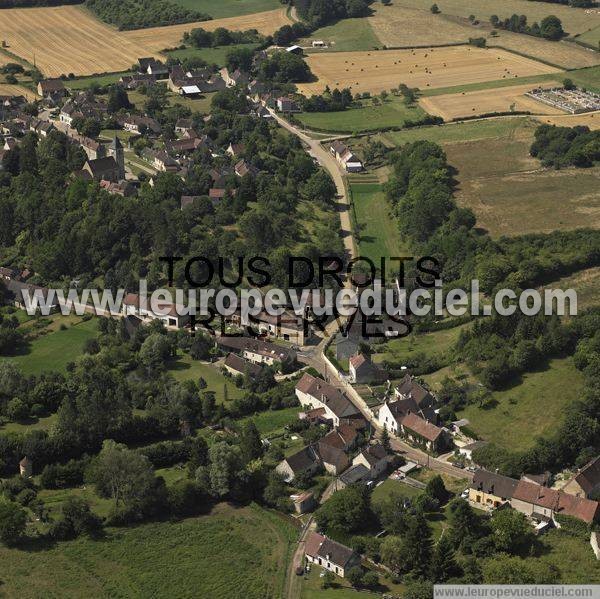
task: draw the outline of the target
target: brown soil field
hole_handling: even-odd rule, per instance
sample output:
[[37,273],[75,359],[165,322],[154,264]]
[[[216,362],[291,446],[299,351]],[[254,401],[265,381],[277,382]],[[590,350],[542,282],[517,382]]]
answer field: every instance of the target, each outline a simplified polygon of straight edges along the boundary
[[20,95],[25,96],[28,100],[32,100],[36,99],[36,95],[29,89],[25,87],[17,85],[2,83],[0,83],[0,95],[7,95],[16,96]]
[[4,9],[0,12],[0,38],[8,43],[9,51],[37,66],[46,77],[56,77],[65,74],[85,75],[126,70],[140,57],[153,55],[160,58],[159,51],[179,44],[184,31],[201,26],[207,29],[214,29],[221,26],[231,29],[242,29],[255,28],[262,32],[272,32],[289,21],[283,9],[238,17],[126,32],[121,32],[95,18],[90,12],[79,6],[62,6],[49,8]]
[[410,50],[396,50],[361,52],[342,52],[309,55],[306,59],[318,81],[297,86],[302,94],[321,93],[326,86],[342,88],[350,87],[354,93],[367,91],[376,93],[395,88],[401,83],[422,89],[481,82],[558,72],[556,68],[497,49],[483,49],[467,46],[443,48]]
[[[424,110],[431,114],[440,116],[446,120],[495,112],[522,111],[527,111],[533,114],[554,115],[561,115],[566,114],[559,109],[542,103],[523,94],[540,85],[527,84],[501,88],[495,88],[477,91],[442,95],[422,98],[418,102]],[[545,83],[540,87],[549,88],[556,86],[558,82],[550,81]]]
[[239,30],[256,29],[261,33],[267,35],[272,33],[284,25],[292,23],[286,13],[286,9],[277,9],[271,11],[195,23],[151,28],[122,32],[121,35],[130,42],[141,45],[154,52],[159,52],[166,48],[171,48],[180,44],[184,32],[189,31],[193,28],[198,27],[211,31],[219,27],[223,27],[232,30]]
[[537,119],[544,123],[553,124],[559,126],[566,126],[570,127],[579,126],[587,126],[592,130],[596,130],[600,129],[600,111],[574,115],[565,115],[544,117]]
[[[429,0],[397,0],[392,5],[386,6],[376,3],[372,5],[375,14],[368,19],[376,35],[387,47],[432,45],[465,42],[471,37],[486,37],[488,46],[501,47],[567,68],[576,68],[600,64],[600,54],[568,42],[557,43],[530,36],[499,30],[497,36],[491,37],[492,28],[489,22],[489,15],[507,12],[506,17],[514,13],[530,15],[531,21],[558,11],[565,27],[576,33],[590,29],[597,20],[600,27],[600,14],[591,17],[583,10],[552,4],[552,11],[543,3],[524,0],[511,0],[505,8],[501,10],[493,0],[485,0],[475,6],[468,0],[454,0],[449,4],[439,5],[443,13],[436,15],[431,14]],[[472,13],[482,20],[476,27],[466,18]]]

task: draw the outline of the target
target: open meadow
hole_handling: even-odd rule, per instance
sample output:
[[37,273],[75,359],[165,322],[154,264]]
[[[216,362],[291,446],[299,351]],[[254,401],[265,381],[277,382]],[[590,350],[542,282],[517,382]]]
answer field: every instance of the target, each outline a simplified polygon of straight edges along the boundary
[[476,226],[489,232],[493,237],[522,235],[529,233],[547,233],[558,229],[567,230],[585,227],[600,227],[600,168],[581,169],[569,168],[560,170],[542,169],[538,160],[529,157],[529,148],[533,138],[530,128],[511,138],[499,138],[444,145],[450,164],[458,169],[456,199],[460,206],[472,208],[477,218]]
[[84,596],[102,598],[121,596],[166,598],[171,597],[210,597],[216,599],[277,599],[281,596],[291,544],[296,536],[296,530],[286,518],[254,505],[239,508],[220,503],[207,515],[175,522],[155,522],[124,529],[107,529],[106,537],[95,541],[84,537],[54,546],[37,546],[30,551],[0,547],[0,559],[2,563],[2,595],[8,597],[32,598],[45,597],[75,598]]
[[128,70],[140,57],[153,55],[159,58],[162,50],[180,45],[183,33],[195,27],[202,27],[212,30],[222,26],[233,30],[257,29],[262,33],[271,33],[289,21],[283,8],[258,14],[140,30],[122,32],[98,20],[88,11],[80,6],[51,7],[2,10],[0,22],[0,38],[7,42],[9,51],[35,65],[48,77],[57,77],[63,74],[89,75],[99,73]]
[[536,438],[549,434],[561,423],[567,406],[578,399],[583,390],[583,376],[575,367],[572,358],[552,359],[546,369],[523,374],[520,382],[505,390],[493,392],[490,401],[481,407],[477,404],[471,404],[456,415],[460,418],[468,418],[469,428],[477,433],[479,437],[512,451],[520,451],[532,447]]
[[505,112],[529,112],[533,114],[552,115],[561,115],[565,113],[559,109],[545,104],[525,95],[535,87],[549,88],[559,86],[559,81],[549,81],[542,84],[529,84],[487,89],[478,91],[422,97],[419,101],[419,105],[429,114],[438,115],[446,120],[450,120],[478,115]]
[[223,1],[213,0],[172,0],[172,2],[188,9],[197,11],[201,13],[210,15],[214,19],[218,19],[238,16],[268,11],[281,7],[279,0],[227,0]]
[[354,93],[367,91],[376,93],[396,87],[401,83],[422,89],[452,86],[458,82],[462,84],[551,73],[555,73],[559,69],[498,49],[483,49],[469,46],[446,47],[415,50],[392,50],[384,51],[311,54],[306,59],[318,81],[298,85],[299,91],[306,95],[322,92],[326,87],[351,88]]

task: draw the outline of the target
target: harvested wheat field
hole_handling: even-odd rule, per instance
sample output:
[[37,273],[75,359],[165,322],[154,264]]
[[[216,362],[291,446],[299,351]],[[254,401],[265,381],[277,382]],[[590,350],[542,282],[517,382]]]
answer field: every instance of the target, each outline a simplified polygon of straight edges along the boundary
[[382,44],[389,47],[416,46],[446,44],[461,42],[468,42],[469,37],[474,37],[473,27],[443,19],[441,15],[433,15],[430,10],[425,11],[401,6],[395,2],[388,6],[378,3],[373,4],[374,15],[367,19]]
[[211,31],[219,27],[241,31],[249,29],[257,29],[261,34],[269,35],[284,25],[292,23],[286,13],[285,8],[265,12],[207,21],[198,23],[184,24],[122,32],[122,36],[129,41],[137,45],[141,45],[153,52],[159,52],[164,49],[171,48],[180,44],[184,32],[189,31],[193,28],[198,27]]
[[326,87],[351,88],[354,93],[367,91],[376,93],[398,87],[400,83],[421,89],[442,87],[559,72],[556,68],[498,49],[484,49],[468,46],[411,50],[397,50],[362,52],[344,52],[309,55],[306,60],[319,81],[297,85],[301,93],[309,95],[322,92]]
[[148,50],[123,38],[122,33],[94,18],[88,11],[77,5],[46,8],[6,9],[1,12],[0,27],[0,38],[7,41],[9,51],[37,66],[49,78],[71,73],[82,75],[129,69],[138,57],[148,55]]
[[222,26],[231,29],[241,29],[256,28],[263,32],[272,32],[288,21],[284,9],[244,16],[197,23],[125,32],[120,31],[96,19],[90,12],[79,6],[63,6],[48,8],[6,9],[1,11],[0,28],[0,39],[6,40],[9,51],[37,66],[46,77],[56,77],[65,74],[85,75],[126,70],[140,57],[153,55],[160,59],[159,50],[178,45],[184,32],[199,26],[212,29]]
[[542,85],[536,84],[517,85],[508,87],[487,89],[478,91],[449,94],[421,98],[418,103],[428,113],[440,116],[446,120],[499,112],[519,111],[547,115],[561,115],[565,112],[523,95],[535,87],[551,88],[559,85],[558,82],[550,81]]
[[25,87],[14,84],[0,83],[0,96],[6,95],[9,96],[25,96],[29,101],[36,99],[36,95],[29,89]]
[[551,124],[564,127],[585,126],[589,127],[592,130],[596,130],[600,129],[600,111],[573,115],[567,114],[569,115],[552,116],[540,118],[538,120],[546,124]]

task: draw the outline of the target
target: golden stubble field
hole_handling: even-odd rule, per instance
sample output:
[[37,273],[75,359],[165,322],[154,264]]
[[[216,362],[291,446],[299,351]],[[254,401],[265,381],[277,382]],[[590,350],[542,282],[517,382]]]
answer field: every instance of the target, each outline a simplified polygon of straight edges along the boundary
[[306,59],[318,81],[298,85],[300,92],[306,95],[322,92],[327,85],[331,88],[351,88],[354,93],[367,91],[375,93],[396,88],[401,83],[422,89],[443,87],[559,72],[559,69],[498,49],[484,49],[468,46],[411,50],[395,50],[360,52],[344,52],[324,54],[311,54]]
[[0,11],[0,39],[7,41],[9,51],[35,65],[48,77],[56,77],[65,74],[85,75],[126,70],[140,57],[153,55],[159,57],[160,50],[178,45],[184,32],[196,27],[203,27],[211,30],[221,26],[236,30],[255,28],[264,33],[270,33],[288,22],[284,9],[255,14],[209,21],[126,32],[122,32],[100,21],[84,8],[79,6],[61,6],[49,8],[8,9]]
[[591,131],[600,129],[600,111],[588,113],[571,115],[572,114],[563,114],[554,116],[542,117],[538,118],[538,120],[545,124],[550,124],[564,127],[585,126],[589,127]]
[[[374,13],[368,20],[376,36],[386,47],[402,47],[447,44],[467,41],[472,37],[483,37],[487,39],[487,46],[500,47],[566,68],[578,68],[600,64],[600,57],[598,53],[569,42],[555,42],[499,29],[495,36],[491,35],[492,28],[489,19],[490,14],[509,16],[514,12],[529,15],[531,22],[550,13],[558,14],[567,30],[575,33],[584,32],[596,23],[600,26],[600,13],[591,15],[584,10],[553,4],[551,12],[546,3],[523,0],[511,0],[500,7],[494,0],[480,0],[475,6],[471,0],[457,0],[440,4],[441,14],[431,14],[429,0],[396,0],[387,7],[377,2],[372,5]],[[467,18],[472,13],[481,21],[474,26]]]
[[549,81],[542,84],[529,84],[467,92],[426,97],[420,99],[419,104],[428,113],[440,116],[446,120],[458,118],[499,112],[518,111],[527,111],[533,114],[550,115],[561,115],[565,113],[559,109],[550,106],[524,95],[535,87],[550,88],[560,85],[557,81]]

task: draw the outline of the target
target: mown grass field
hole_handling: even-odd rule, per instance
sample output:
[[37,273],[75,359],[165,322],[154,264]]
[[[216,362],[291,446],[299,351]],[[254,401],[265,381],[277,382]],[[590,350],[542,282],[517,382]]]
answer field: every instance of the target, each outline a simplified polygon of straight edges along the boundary
[[410,255],[402,243],[396,219],[391,214],[391,209],[384,195],[381,184],[375,182],[365,183],[355,182],[350,187],[353,213],[358,230],[358,242],[360,254],[369,258],[379,265],[382,257],[396,257],[406,255]]
[[242,397],[244,390],[239,388],[233,383],[232,379],[224,376],[218,369],[218,367],[207,363],[194,360],[187,354],[180,353],[178,357],[168,363],[168,370],[177,381],[193,380],[197,383],[200,378],[204,378],[207,384],[206,390],[215,392],[217,404]]
[[150,523],[127,529],[108,529],[106,538],[96,541],[84,538],[33,551],[0,548],[0,560],[2,564],[2,594],[7,597],[31,598],[50,597],[72,598],[87,597],[107,598],[112,597],[209,597],[213,599],[280,599],[282,593],[291,544],[296,539],[296,529],[284,518],[256,506],[236,508],[221,503],[208,515],[175,522]]
[[[25,375],[38,375],[44,372],[55,371],[63,372],[68,363],[76,360],[82,353],[85,342],[97,335],[97,321],[93,319],[85,321],[78,317],[65,318],[61,316],[55,316],[52,320],[52,325],[35,334],[39,335],[29,343],[26,352],[18,355],[1,358],[3,360],[12,360]],[[24,330],[32,330],[31,322],[22,325]],[[65,324],[67,328],[60,331],[60,324]]]
[[471,325],[467,324],[451,328],[427,333],[414,333],[404,338],[394,339],[386,343],[384,347],[385,351],[374,356],[375,361],[389,360],[396,361],[408,360],[416,355],[423,353],[429,356],[435,356],[441,358],[450,350],[454,347],[462,331]]
[[369,50],[376,48],[381,47],[380,40],[374,32],[367,18],[356,18],[354,19],[343,19],[332,25],[320,28],[311,33],[309,37],[302,39],[299,44],[303,46],[310,46],[313,40],[323,40],[329,47],[325,49],[308,50],[310,52],[321,53],[335,51],[346,51]]
[[425,116],[426,112],[417,105],[406,106],[402,100],[392,96],[376,106],[372,101],[362,101],[363,106],[336,112],[305,112],[297,114],[296,117],[303,125],[309,129],[321,130],[331,132],[354,133],[366,132],[389,127],[403,127],[406,121],[417,121]]
[[280,7],[280,2],[277,0],[226,0],[222,1],[214,0],[173,0],[174,3],[189,9],[197,11],[215,18],[235,17],[235,16],[251,14],[266,11],[273,10]]
[[474,431],[483,439],[512,451],[526,450],[532,446],[536,438],[553,432],[554,428],[562,421],[566,407],[579,398],[583,390],[583,381],[581,373],[575,368],[572,358],[552,359],[545,370],[524,374],[520,382],[505,390],[493,392],[491,405],[486,406],[470,405],[458,414],[458,418],[466,418],[470,421],[469,428]]
[[249,416],[242,420],[241,423],[251,420],[253,421],[261,435],[268,436],[283,430],[285,426],[297,420],[299,411],[301,411],[301,406],[287,408],[280,410],[270,410],[262,412],[255,415]]
[[105,86],[117,83],[122,76],[131,75],[134,71],[121,71],[123,72],[110,73],[95,76],[81,77],[65,81],[65,86],[70,89],[75,90],[83,90],[87,89],[93,85]]

